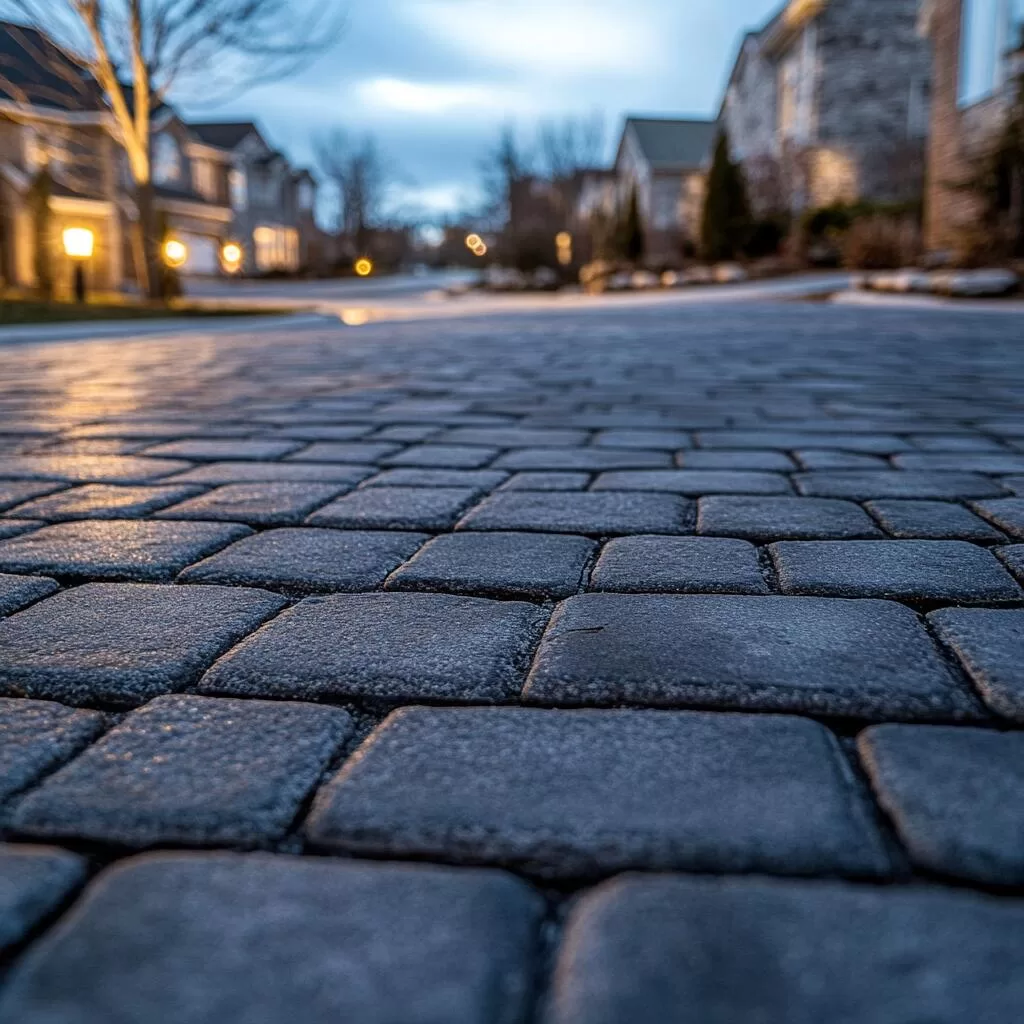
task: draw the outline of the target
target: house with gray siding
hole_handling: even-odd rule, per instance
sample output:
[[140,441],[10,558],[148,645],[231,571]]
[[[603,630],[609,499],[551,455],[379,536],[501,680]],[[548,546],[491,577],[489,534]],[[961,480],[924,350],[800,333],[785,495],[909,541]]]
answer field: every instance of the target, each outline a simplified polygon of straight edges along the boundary
[[765,26],[744,36],[726,88],[719,119],[728,132],[735,159],[741,160],[750,182],[753,202],[760,212],[779,210],[799,211],[846,200],[905,201],[922,195],[925,143],[929,121],[931,65],[930,47],[917,30],[919,0],[791,0]]

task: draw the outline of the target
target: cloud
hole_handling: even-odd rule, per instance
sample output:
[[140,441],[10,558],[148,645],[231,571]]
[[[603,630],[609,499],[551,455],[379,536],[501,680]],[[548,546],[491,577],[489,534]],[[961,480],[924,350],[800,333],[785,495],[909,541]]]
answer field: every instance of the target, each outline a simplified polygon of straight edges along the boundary
[[410,81],[397,78],[377,78],[357,84],[355,91],[359,99],[373,108],[382,110],[423,115],[446,116],[469,111],[492,110],[500,101],[500,94],[494,89],[485,85],[469,82],[463,83],[439,83]]

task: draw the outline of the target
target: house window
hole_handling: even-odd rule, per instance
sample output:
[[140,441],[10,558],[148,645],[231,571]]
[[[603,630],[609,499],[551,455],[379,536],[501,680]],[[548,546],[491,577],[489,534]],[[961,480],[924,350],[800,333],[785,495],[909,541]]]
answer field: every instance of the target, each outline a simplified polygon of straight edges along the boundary
[[295,229],[263,225],[256,228],[253,234],[256,266],[259,271],[264,272],[279,270],[295,271],[299,267],[299,243],[298,234]]
[[303,211],[307,212],[312,210],[314,198],[314,189],[312,183],[308,180],[304,180],[299,183],[298,198],[299,208]]
[[169,184],[180,181],[182,173],[182,161],[181,152],[174,138],[166,134],[161,134],[156,137],[153,148],[153,178],[159,184]]
[[215,199],[217,191],[215,169],[214,164],[209,161],[193,161],[193,183],[196,191],[209,200]]
[[1006,81],[1007,55],[1021,45],[1024,26],[1024,0],[964,0],[960,64],[959,101],[962,106],[974,104],[994,95]]
[[247,178],[245,172],[239,169],[232,169],[229,174],[229,187],[231,208],[236,211],[245,211],[248,206],[248,191]]

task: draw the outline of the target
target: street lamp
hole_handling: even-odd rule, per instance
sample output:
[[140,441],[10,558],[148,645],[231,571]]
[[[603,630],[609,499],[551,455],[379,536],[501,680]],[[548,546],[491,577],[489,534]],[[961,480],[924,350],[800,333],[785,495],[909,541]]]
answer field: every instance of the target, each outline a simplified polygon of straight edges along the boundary
[[573,236],[567,231],[562,231],[557,234],[555,239],[557,250],[557,258],[560,265],[565,266],[571,265],[573,260]]
[[360,277],[368,277],[373,273],[374,267],[374,263],[368,258],[364,257],[357,260],[354,265],[355,273]]
[[74,280],[73,284],[75,301],[83,305],[86,301],[86,283],[85,266],[88,260],[93,257],[95,238],[93,231],[87,228],[65,228],[62,236],[65,254],[73,261],[74,269]]

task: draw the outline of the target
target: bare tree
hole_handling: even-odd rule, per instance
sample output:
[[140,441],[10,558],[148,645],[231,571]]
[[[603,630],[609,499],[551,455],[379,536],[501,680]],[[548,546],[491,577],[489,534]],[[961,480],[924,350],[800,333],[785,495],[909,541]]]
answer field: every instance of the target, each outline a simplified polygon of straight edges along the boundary
[[604,145],[604,120],[599,112],[586,117],[567,117],[561,120],[546,120],[539,125],[538,134],[543,171],[554,183],[571,179],[578,171],[596,166],[602,162]]
[[54,73],[66,79],[68,65],[81,72],[83,89],[97,86],[116,126],[116,136],[126,154],[138,211],[135,245],[137,273],[145,293],[160,297],[159,243],[152,174],[152,115],[187,79],[200,80],[205,98],[285,76],[308,64],[310,55],[331,45],[342,25],[339,0],[303,8],[288,0],[0,0],[0,15],[11,16],[44,34],[57,45],[65,66]]
[[392,174],[372,134],[355,141],[343,129],[336,129],[314,140],[314,150],[317,163],[323,175],[334,187],[338,203],[338,231],[360,252],[365,251],[371,233],[381,220]]

